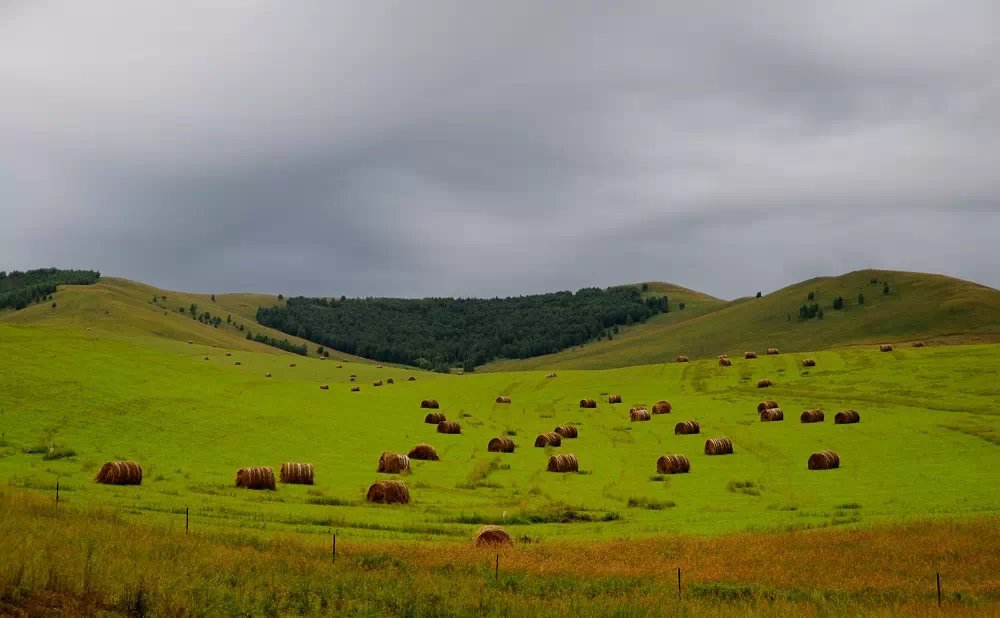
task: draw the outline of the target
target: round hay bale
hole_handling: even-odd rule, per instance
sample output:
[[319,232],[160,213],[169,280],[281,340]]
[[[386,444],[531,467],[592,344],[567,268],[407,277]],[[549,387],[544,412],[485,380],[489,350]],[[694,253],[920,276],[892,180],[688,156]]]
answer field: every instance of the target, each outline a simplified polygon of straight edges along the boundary
[[728,367],[732,365],[732,364],[731,360],[727,357],[721,357],[718,362],[719,366],[726,367]]
[[744,353],[744,358],[747,359],[757,359],[757,354],[752,351],[748,351]]
[[383,369],[383,365],[379,364],[378,363],[377,368],[381,369],[382,367]]
[[758,414],[763,411],[767,409],[776,408],[780,407],[776,401],[772,401],[763,401],[758,404],[757,409]]
[[630,421],[633,422],[643,421],[647,421],[651,420],[651,416],[648,410],[644,408],[634,408],[630,410]]
[[579,406],[581,408],[597,408],[597,401],[593,399],[581,399]]
[[369,487],[366,497],[367,501],[374,503],[387,504],[408,504],[410,500],[410,496],[408,488],[406,484],[397,480],[378,480]]
[[235,361],[235,366],[239,366],[241,365],[241,361]]
[[407,379],[408,382],[416,381],[416,380],[415,376],[409,376]]
[[778,348],[771,347],[767,349],[767,355],[776,355],[780,354],[780,352]]
[[571,472],[578,472],[579,468],[578,461],[575,455],[571,454],[558,454],[550,457],[548,461],[547,471],[552,472],[564,473]]
[[800,419],[802,423],[810,423],[825,422],[825,417],[824,412],[820,409],[810,409],[802,412]]
[[343,368],[343,365],[341,364],[339,364],[335,366],[337,367],[335,368],[339,369]]
[[296,363],[290,363],[289,366],[290,368],[294,368],[296,367]]
[[387,385],[392,384],[394,384],[394,379],[392,378],[388,378],[385,382]]
[[686,456],[678,454],[664,455],[658,458],[657,463],[657,472],[661,474],[668,474],[689,473],[690,469],[690,464],[689,460]]
[[352,391],[350,392],[359,392],[361,391],[360,386],[352,386],[350,390]]
[[353,373],[349,375],[350,378],[355,379],[357,378],[357,375]]
[[381,454],[378,463],[377,472],[382,473],[397,474],[409,470],[410,465],[408,456],[386,451]]
[[917,341],[913,342],[912,346],[916,348],[921,348],[925,347],[925,342],[921,341]]
[[421,401],[420,407],[428,409],[439,409],[439,404],[436,400],[430,399],[425,399]]
[[246,467],[238,469],[235,482],[236,487],[255,490],[275,490],[275,476],[271,467]]
[[232,355],[231,352],[227,352],[226,351],[225,356],[230,357]]
[[561,425],[554,428],[554,433],[558,433],[563,439],[576,439],[578,436],[578,430],[576,426],[572,425]]
[[352,376],[349,379],[350,382],[354,382],[356,381],[356,377]]
[[700,426],[698,422],[693,420],[679,422],[675,426],[675,434],[681,435],[700,434]]
[[373,382],[373,387],[379,387],[383,385],[383,381],[382,380],[378,380]]
[[548,432],[537,435],[534,446],[539,448],[543,448],[549,446],[557,447],[561,445],[562,436],[555,432]]
[[762,422],[783,421],[784,419],[783,412],[778,408],[770,408],[765,410],[760,413],[760,419]]
[[802,366],[805,367],[815,367],[816,363],[815,359],[810,358],[806,358],[801,361]]
[[501,395],[496,398],[495,403],[500,404],[510,404],[512,399],[508,396],[504,395]]
[[720,437],[716,438],[708,439],[705,444],[705,455],[715,455],[734,454],[732,442],[728,437]]
[[287,462],[282,464],[279,472],[280,482],[286,484],[301,484],[314,485],[314,466],[310,463],[301,463]]
[[757,388],[765,388],[773,386],[773,382],[769,379],[761,379],[757,381]]
[[879,348],[881,352],[892,352],[893,350],[893,345],[891,344],[880,344]]
[[653,407],[651,412],[655,415],[668,414],[672,412],[672,405],[668,401],[662,400],[656,403]]
[[620,404],[622,401],[622,396],[619,394],[612,394],[608,396],[608,404]]
[[683,355],[679,355],[675,358],[675,362],[681,363],[685,363],[689,362],[689,358]]
[[840,459],[838,453],[828,450],[813,453],[808,460],[808,470],[825,470],[839,468],[840,464]]
[[327,384],[322,384],[318,387],[322,390],[329,390],[329,385]]
[[269,378],[273,377],[272,376],[271,372],[266,372],[264,377]]
[[430,444],[422,443],[413,447],[408,454],[408,458],[416,460],[438,461],[439,457],[434,448]]
[[207,356],[205,356],[203,360],[207,361],[211,359]]
[[846,410],[835,413],[835,424],[854,424],[860,422],[860,416],[858,412],[854,410]]
[[513,542],[511,536],[502,527],[494,525],[484,525],[476,532],[474,543],[476,547],[497,548],[503,546],[513,546]]
[[514,441],[509,437],[493,437],[488,444],[488,452],[513,453],[516,447]]
[[557,377],[557,374],[554,372],[548,372],[545,377],[548,378],[553,378]]
[[461,432],[460,424],[455,421],[442,421],[438,423],[437,430],[438,433],[449,434],[460,434]]
[[428,424],[432,424],[436,425],[442,422],[447,420],[445,414],[438,412],[433,412],[426,414],[424,422]]
[[143,475],[141,466],[137,462],[126,460],[122,461],[108,462],[102,465],[94,480],[98,483],[102,484],[117,485],[141,485]]

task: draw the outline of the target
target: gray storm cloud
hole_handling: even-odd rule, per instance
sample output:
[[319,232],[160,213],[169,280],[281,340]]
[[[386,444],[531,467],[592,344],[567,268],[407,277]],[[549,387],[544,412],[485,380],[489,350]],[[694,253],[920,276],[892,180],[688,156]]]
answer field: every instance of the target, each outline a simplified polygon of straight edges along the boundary
[[1000,12],[995,3],[843,2],[701,3],[605,3],[319,2],[143,3],[14,2],[0,5],[0,269],[55,265],[89,267],[171,288],[206,291],[260,290],[300,294],[493,296],[660,278],[728,297],[777,288],[800,279],[871,266],[947,273],[1000,287],[1000,61]]

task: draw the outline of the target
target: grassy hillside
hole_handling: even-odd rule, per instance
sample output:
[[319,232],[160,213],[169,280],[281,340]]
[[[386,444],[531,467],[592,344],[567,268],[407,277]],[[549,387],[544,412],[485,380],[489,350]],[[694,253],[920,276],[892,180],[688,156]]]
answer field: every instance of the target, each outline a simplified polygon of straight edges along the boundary
[[[793,354],[736,362],[727,369],[710,360],[599,371],[562,371],[550,380],[538,371],[457,376],[419,373],[408,383],[409,371],[278,355],[265,349],[233,351],[168,339],[116,337],[98,330],[77,332],[61,328],[0,324],[0,382],[0,485],[50,494],[58,480],[65,500],[78,505],[107,506],[147,521],[179,525],[188,506],[196,526],[326,534],[333,526],[350,539],[465,539],[482,522],[505,522],[519,538],[612,538],[674,533],[710,533],[854,525],[919,517],[966,517],[1000,511],[1000,495],[982,489],[1000,484],[1000,416],[996,415],[1000,345],[901,348],[887,355],[870,348],[812,353],[819,365],[804,371]],[[404,507],[373,506],[364,501],[382,451],[406,452],[420,441],[436,446],[441,462],[417,462],[404,478],[411,488],[413,503]],[[278,466],[284,461],[310,461],[317,466],[316,486],[280,486],[277,492],[240,491],[231,486],[238,466]],[[103,461],[125,458],[142,462],[146,477],[141,487],[101,487],[90,480]],[[462,435],[441,435],[423,421],[420,399],[438,398],[445,414],[462,425]],[[532,448],[535,435],[565,423],[577,424],[581,436],[555,449]],[[693,461],[690,475],[656,476],[655,459],[665,453],[684,453]],[[628,406],[671,400],[675,412],[640,423],[628,422]],[[828,447],[841,453],[843,467],[827,473],[806,470],[808,454]],[[583,473],[564,475],[545,472],[548,454],[564,452],[578,455]],[[788,415],[785,422],[760,423],[755,406],[764,397],[777,400]],[[731,436],[737,449],[733,456],[711,457],[702,454],[705,437]],[[508,456],[485,452],[489,438],[511,434],[520,448]],[[620,392],[625,403],[581,411],[578,399]],[[828,422],[806,426],[797,421],[800,410],[815,407],[825,408]],[[703,427],[701,436],[674,436],[674,422],[697,419]],[[861,411],[859,425],[834,425],[832,414],[843,407]],[[362,392],[350,393],[349,373],[357,373]],[[777,384],[764,392],[754,387],[761,376]],[[948,465],[922,465],[929,453],[942,458]],[[501,392],[514,398],[510,406],[493,403]],[[395,384],[374,388],[371,381],[391,377]]]
[[[696,307],[703,313],[679,323],[673,313],[624,330],[614,340],[592,343],[551,355],[522,360],[490,363],[484,370],[520,370],[538,368],[605,368],[672,361],[679,354],[702,358],[727,353],[732,357],[750,349],[761,353],[768,347],[777,347],[785,351],[811,350],[854,344],[926,339],[931,341],[994,340],[1000,335],[1000,291],[970,282],[939,275],[893,271],[863,270],[836,277],[816,278],[775,291],[760,298],[747,298],[721,304],[710,301]],[[808,292],[815,292],[817,303],[824,309],[824,319],[798,320],[799,307],[808,302]],[[847,304],[841,312],[831,307],[835,297],[842,296]],[[890,294],[882,295],[882,283],[889,282]],[[865,296],[865,305],[857,305],[859,291]]]
[[[52,327],[81,331],[98,331],[119,336],[160,338],[183,342],[190,341],[203,345],[234,350],[246,350],[285,355],[284,351],[245,339],[246,331],[239,331],[240,324],[256,333],[266,334],[276,339],[286,339],[295,344],[307,343],[310,355],[316,356],[316,344],[257,324],[254,318],[258,307],[284,304],[274,296],[255,294],[217,294],[213,302],[211,294],[198,294],[165,290],[125,279],[103,276],[98,283],[84,286],[61,286],[54,296],[55,308],[48,302],[30,306],[20,311],[0,311],[0,323],[8,323]],[[217,328],[191,318],[188,312],[192,303],[197,304],[199,312],[206,311],[224,318]],[[338,353],[337,357],[360,361],[365,359]],[[226,316],[232,316],[232,324],[225,321]],[[185,313],[178,312],[183,306]]]

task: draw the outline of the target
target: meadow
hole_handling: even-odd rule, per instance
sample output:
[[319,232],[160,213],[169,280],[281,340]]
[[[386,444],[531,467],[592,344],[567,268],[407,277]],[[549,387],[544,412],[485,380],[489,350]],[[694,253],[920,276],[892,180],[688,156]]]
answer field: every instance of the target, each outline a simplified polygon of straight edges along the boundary
[[[193,528],[317,534],[360,540],[467,540],[481,523],[503,523],[520,542],[645,537],[666,533],[708,535],[746,531],[781,531],[894,522],[914,518],[959,518],[995,515],[1000,509],[998,454],[1000,346],[986,345],[916,348],[899,346],[892,354],[865,347],[811,353],[818,366],[803,369],[800,354],[738,358],[727,369],[710,360],[595,371],[560,370],[554,379],[537,372],[442,375],[333,359],[323,361],[266,352],[232,351],[149,336],[0,324],[0,399],[0,483],[52,497],[57,481],[65,504],[103,507],[159,525],[182,526],[188,508]],[[401,478],[410,486],[412,502],[405,506],[376,506],[363,500],[368,484],[387,476],[375,473],[381,451],[405,452],[422,441],[434,445],[442,461],[416,461]],[[232,486],[237,467],[257,465],[278,467],[283,461],[307,461],[316,465],[315,486],[278,485],[278,491],[246,491]],[[139,487],[101,486],[91,480],[104,460],[141,461],[146,477]],[[424,421],[421,399],[436,398],[447,417],[462,423],[461,435],[442,435]],[[577,425],[580,437],[557,448],[533,448],[535,436],[567,422]],[[629,407],[662,399],[672,402],[673,412],[646,422],[629,422]],[[671,452],[690,457],[691,474],[658,476],[655,459]],[[827,448],[839,452],[843,464],[835,471],[809,471],[805,465],[810,453]],[[580,460],[580,474],[546,473],[549,454],[574,452]],[[755,406],[763,399],[776,399],[787,415],[784,422],[760,423]],[[711,457],[702,452],[706,437],[730,436],[735,454]],[[489,438],[509,434],[519,447],[513,454],[488,453]],[[857,425],[834,425],[833,413],[846,407],[861,412]],[[825,423],[801,424],[797,418],[803,408],[824,408]],[[697,419],[701,435],[674,435],[675,422]],[[595,411],[577,407],[584,396],[600,401]],[[607,393],[622,393],[622,405],[606,404]],[[755,388],[759,377],[775,381],[770,389]],[[510,405],[493,403],[499,393],[512,396]],[[373,388],[373,380],[389,378],[396,383]],[[362,391],[350,393],[352,372]]]

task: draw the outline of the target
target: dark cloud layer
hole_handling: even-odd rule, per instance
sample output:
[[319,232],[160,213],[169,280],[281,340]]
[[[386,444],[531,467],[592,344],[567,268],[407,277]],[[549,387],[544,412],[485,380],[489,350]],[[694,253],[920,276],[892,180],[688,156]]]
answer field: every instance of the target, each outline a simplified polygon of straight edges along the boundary
[[213,3],[13,2],[0,5],[0,266],[82,265],[176,289],[363,295],[496,295],[660,278],[729,298],[811,277],[871,266],[942,272],[1000,286],[1000,10],[994,2],[796,2],[692,3],[249,2]]

